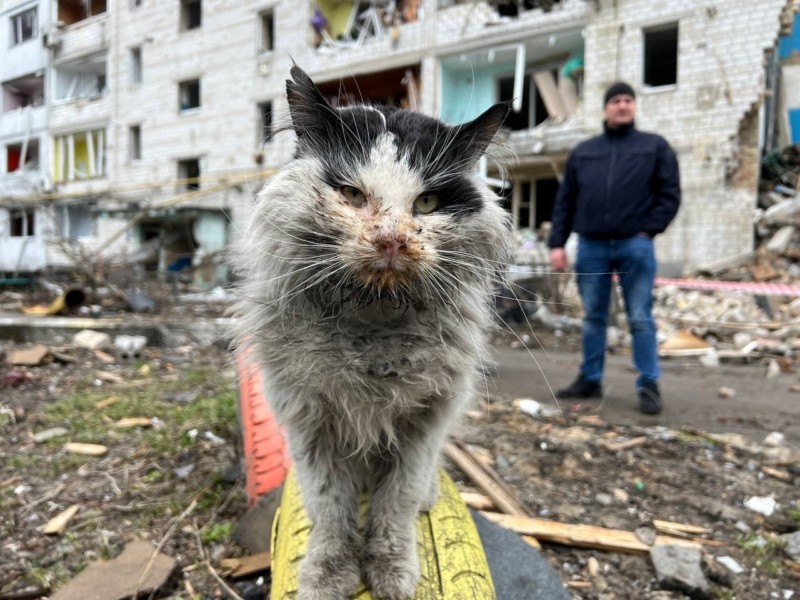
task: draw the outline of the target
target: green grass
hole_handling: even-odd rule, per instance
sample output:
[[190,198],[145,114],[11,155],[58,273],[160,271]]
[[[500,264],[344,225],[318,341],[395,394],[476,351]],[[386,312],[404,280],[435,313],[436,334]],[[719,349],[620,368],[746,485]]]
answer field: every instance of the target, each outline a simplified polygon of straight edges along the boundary
[[755,533],[751,533],[741,536],[737,542],[738,546],[747,553],[750,558],[754,560],[754,566],[763,572],[773,576],[777,576],[781,575],[783,571],[781,551],[783,547],[783,543],[777,539],[759,535]]
[[[43,415],[43,428],[61,426],[69,428],[69,435],[46,442],[46,446],[57,450],[66,441],[105,444],[112,450],[115,444],[125,440],[136,439],[140,448],[150,454],[171,456],[196,443],[187,435],[190,430],[197,429],[200,437],[207,430],[227,440],[233,440],[238,432],[235,386],[231,380],[221,379],[218,371],[197,368],[188,372],[178,382],[161,382],[154,378],[150,386],[115,390],[113,386],[102,390],[90,389],[55,403],[46,408]],[[125,417],[157,417],[163,425],[158,428],[119,430],[113,429],[113,423]],[[202,394],[190,404],[179,404],[163,399],[172,393],[199,389],[214,391]],[[117,402],[102,409],[95,409],[96,403],[112,395],[118,398]],[[15,457],[17,468],[30,467],[34,457]],[[92,459],[80,456],[78,465]],[[66,469],[71,469],[76,464],[61,464]]]
[[201,531],[201,539],[206,544],[218,543],[226,541],[229,539],[233,527],[233,523],[229,521],[211,523],[209,526]]

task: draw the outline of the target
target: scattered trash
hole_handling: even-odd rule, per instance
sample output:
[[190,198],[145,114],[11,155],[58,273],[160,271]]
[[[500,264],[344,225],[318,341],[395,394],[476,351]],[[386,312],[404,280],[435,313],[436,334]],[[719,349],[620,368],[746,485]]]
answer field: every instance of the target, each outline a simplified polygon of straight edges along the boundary
[[777,505],[776,500],[772,497],[762,497],[754,496],[745,500],[744,504],[746,508],[764,515],[768,517],[772,515]]
[[227,442],[209,430],[204,433],[204,438],[210,442],[215,445],[223,445]]
[[128,418],[123,418],[116,422],[113,426],[116,429],[124,429],[140,427],[150,427],[154,424],[151,418],[143,417],[126,417]]
[[8,353],[7,360],[10,365],[19,366],[39,366],[50,353],[49,347],[40,343],[29,348],[14,350]]
[[136,336],[120,335],[115,337],[114,341],[114,345],[117,351],[117,355],[120,360],[129,360],[142,358],[143,350],[147,343],[147,338],[144,336]]
[[102,456],[106,454],[108,450],[106,446],[95,444],[70,442],[64,445],[64,451],[71,453],[92,456]]
[[542,404],[532,399],[515,399],[512,403],[517,409],[533,417],[537,417],[541,416],[544,408]]
[[103,350],[111,347],[111,339],[108,334],[91,330],[82,330],[73,336],[72,343],[75,347],[88,349],[92,351],[99,350]]
[[79,505],[73,505],[60,513],[54,517],[46,524],[41,528],[41,532],[47,535],[60,535],[64,533],[69,522],[79,509]]
[[148,312],[154,310],[156,306],[156,304],[154,300],[143,293],[136,291],[132,291],[126,295],[126,302],[131,311],[137,313]]
[[168,582],[177,565],[176,560],[159,552],[155,552],[155,548],[147,542],[136,540],[127,545],[121,554],[112,560],[94,562],[50,596],[51,600],[69,600],[91,598],[95,600],[123,600],[136,594],[144,597],[157,592]]
[[47,429],[32,435],[32,440],[36,443],[42,443],[51,439],[62,436],[68,434],[68,430],[62,427],[55,427],[53,428]]
[[193,463],[188,464],[173,469],[173,472],[177,478],[182,480],[187,478],[195,468],[197,466]]
[[731,399],[735,397],[736,391],[732,388],[723,386],[718,389],[718,397],[725,399]]
[[780,365],[777,360],[774,359],[769,361],[767,370],[766,375],[767,378],[774,378],[781,374],[781,370]]
[[781,447],[785,445],[785,437],[783,433],[779,432],[772,432],[766,436],[762,442],[764,446],[771,447]]
[[733,558],[729,556],[721,556],[714,559],[718,562],[724,566],[729,570],[735,574],[739,574],[744,572],[744,568]]

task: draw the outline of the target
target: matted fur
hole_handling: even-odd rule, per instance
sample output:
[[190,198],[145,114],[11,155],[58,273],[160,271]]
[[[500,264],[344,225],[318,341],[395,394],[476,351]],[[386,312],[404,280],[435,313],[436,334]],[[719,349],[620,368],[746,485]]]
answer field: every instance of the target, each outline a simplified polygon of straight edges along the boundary
[[[287,88],[293,127],[298,136],[297,155],[259,192],[252,219],[239,247],[235,264],[242,276],[238,302],[239,344],[250,346],[264,373],[265,393],[280,421],[285,423],[303,497],[313,525],[307,557],[301,567],[300,600],[350,598],[362,574],[377,598],[398,600],[412,597],[418,578],[414,523],[417,512],[436,501],[436,467],[447,432],[482,383],[482,359],[487,354],[486,333],[492,322],[491,293],[507,261],[510,245],[509,217],[496,196],[474,173],[474,166],[503,120],[508,107],[498,105],[463,127],[451,127],[418,114],[367,106],[336,109],[328,106],[304,71],[294,66]],[[371,499],[364,540],[358,530],[357,496],[369,488]],[[423,193],[436,195],[439,209],[425,215],[414,210],[415,199]],[[351,186],[364,193],[365,205],[357,206],[346,198],[341,186]],[[400,248],[393,259],[385,248]]]

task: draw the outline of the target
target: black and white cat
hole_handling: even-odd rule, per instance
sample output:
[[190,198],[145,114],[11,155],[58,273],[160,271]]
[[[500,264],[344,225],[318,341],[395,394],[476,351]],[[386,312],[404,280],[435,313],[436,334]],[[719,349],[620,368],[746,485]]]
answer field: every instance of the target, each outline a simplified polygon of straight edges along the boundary
[[[492,322],[491,293],[506,265],[511,245],[510,218],[493,192],[475,175],[475,166],[500,127],[509,107],[498,103],[472,122],[454,128],[422,114],[369,106],[330,107],[306,73],[295,65],[286,86],[292,125],[297,137],[296,154],[259,193],[253,217],[238,252],[237,266],[243,276],[238,307],[241,343],[249,345],[263,370],[267,398],[286,427],[305,506],[313,524],[308,551],[300,570],[299,600],[340,600],[351,597],[362,576],[376,598],[391,600],[412,598],[419,576],[415,527],[417,512],[431,508],[437,496],[436,471],[440,452],[451,425],[475,394],[486,350],[486,333]],[[365,531],[359,530],[357,511],[359,494],[370,491],[370,504]]]

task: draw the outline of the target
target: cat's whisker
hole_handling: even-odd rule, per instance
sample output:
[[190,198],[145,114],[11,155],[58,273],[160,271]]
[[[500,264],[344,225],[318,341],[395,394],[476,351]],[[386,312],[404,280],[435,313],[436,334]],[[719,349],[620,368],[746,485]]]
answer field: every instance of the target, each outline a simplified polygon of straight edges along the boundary
[[[566,421],[563,411],[552,387],[539,361],[525,342],[516,332],[499,314],[491,305],[489,308],[494,315],[517,339],[520,342],[534,362],[543,378],[564,422]],[[446,277],[451,278],[455,284],[462,285],[468,288],[472,287],[461,280],[456,279],[455,276],[442,269],[439,272]]]

